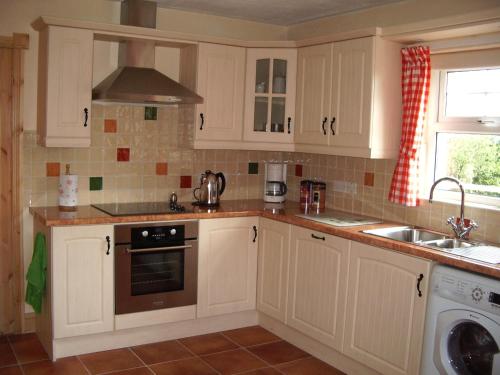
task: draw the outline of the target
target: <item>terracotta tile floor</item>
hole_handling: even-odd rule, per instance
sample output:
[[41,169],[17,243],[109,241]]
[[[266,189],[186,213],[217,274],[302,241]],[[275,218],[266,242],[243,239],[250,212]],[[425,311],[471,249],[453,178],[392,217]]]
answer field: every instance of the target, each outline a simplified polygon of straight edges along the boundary
[[132,347],[63,358],[55,362],[49,360],[35,334],[0,337],[0,375],[75,375],[102,374],[125,375],[206,375],[219,374],[272,375],[276,374],[295,375],[338,375],[345,374],[308,354],[259,326],[254,326],[211,334]]

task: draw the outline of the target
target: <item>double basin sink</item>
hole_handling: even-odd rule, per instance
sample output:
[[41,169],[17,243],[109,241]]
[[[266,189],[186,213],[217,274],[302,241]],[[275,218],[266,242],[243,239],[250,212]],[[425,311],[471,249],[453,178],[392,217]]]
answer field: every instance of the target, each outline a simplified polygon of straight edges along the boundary
[[366,230],[361,232],[389,239],[412,244],[446,252],[489,263],[500,264],[500,248],[479,243],[450,237],[445,235],[424,229],[410,226],[405,226],[401,227],[394,227]]

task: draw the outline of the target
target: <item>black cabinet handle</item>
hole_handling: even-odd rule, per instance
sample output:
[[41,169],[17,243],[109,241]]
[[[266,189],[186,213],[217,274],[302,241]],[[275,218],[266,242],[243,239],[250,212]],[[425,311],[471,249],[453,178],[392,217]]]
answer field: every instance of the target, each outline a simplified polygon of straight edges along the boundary
[[418,292],[418,296],[421,297],[422,297],[422,293],[420,289],[420,286],[422,279],[423,281],[424,275],[422,274],[421,273],[417,279],[417,285],[416,287]]
[[326,132],[325,125],[328,120],[327,117],[325,117],[322,123],[322,129],[325,136],[326,134]]
[[253,228],[254,234],[253,242],[256,242],[257,235],[258,231],[257,232],[257,228],[254,224]]
[[335,136],[335,132],[333,126],[336,120],[336,117],[333,117],[330,124],[330,128],[333,136],[334,134]]
[[312,238],[321,240],[325,241],[327,239],[323,236],[324,237],[316,236],[315,234],[311,234],[311,236]]
[[110,249],[111,245],[110,240],[110,236],[106,236],[107,246],[107,250],[106,255],[109,255],[110,253]]
[[88,109],[86,108],[84,108],[84,127],[87,127],[88,117]]
[[288,134],[291,134],[291,117],[288,117]]
[[203,130],[204,120],[204,114],[202,113],[200,113],[201,122],[200,126],[200,130]]

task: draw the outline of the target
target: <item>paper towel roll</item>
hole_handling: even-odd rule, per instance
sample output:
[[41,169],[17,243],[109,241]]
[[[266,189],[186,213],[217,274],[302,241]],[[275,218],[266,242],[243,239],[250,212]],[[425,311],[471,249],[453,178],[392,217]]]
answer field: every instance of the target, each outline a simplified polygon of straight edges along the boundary
[[76,210],[77,206],[78,180],[78,175],[61,175],[59,181],[59,207],[64,210]]

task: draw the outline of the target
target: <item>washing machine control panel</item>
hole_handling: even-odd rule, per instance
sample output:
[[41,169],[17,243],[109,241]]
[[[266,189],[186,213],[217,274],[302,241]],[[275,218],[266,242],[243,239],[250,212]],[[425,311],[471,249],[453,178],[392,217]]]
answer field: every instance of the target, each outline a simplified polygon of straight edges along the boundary
[[447,274],[440,274],[434,278],[432,287],[434,292],[444,298],[499,315],[500,317],[500,288],[496,288],[492,285],[488,285],[472,280]]

